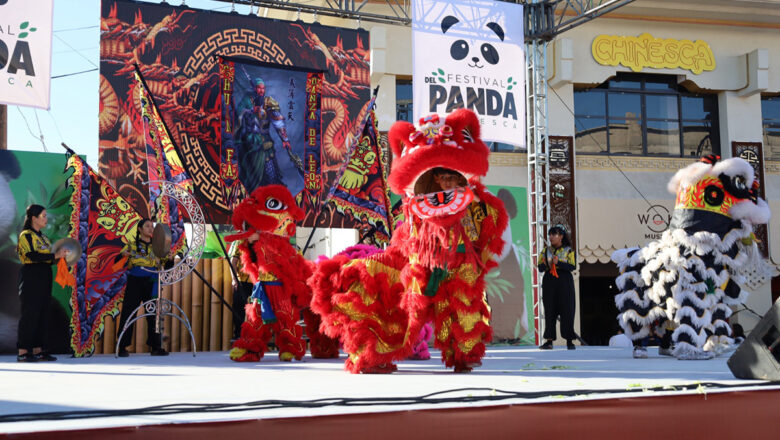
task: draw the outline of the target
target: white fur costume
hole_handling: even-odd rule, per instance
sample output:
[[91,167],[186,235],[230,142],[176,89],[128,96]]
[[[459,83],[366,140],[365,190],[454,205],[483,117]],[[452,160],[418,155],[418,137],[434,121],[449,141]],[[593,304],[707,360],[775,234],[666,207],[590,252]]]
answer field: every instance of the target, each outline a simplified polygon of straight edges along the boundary
[[676,328],[672,336],[675,345],[674,354],[678,359],[706,359],[712,357],[711,351],[721,349],[733,342],[727,320],[732,312],[729,306],[743,302],[749,293],[740,289],[745,280],[738,270],[746,266],[765,264],[753,238],[753,225],[767,223],[770,214],[767,203],[756,196],[757,188],[752,167],[742,159],[734,158],[721,161],[714,155],[678,171],[667,187],[677,198],[671,223],[660,239],[640,248],[625,249],[614,252],[611,257],[621,271],[615,282],[620,292],[615,299],[619,311],[618,320],[626,335],[636,342],[650,335],[651,325],[673,321]]

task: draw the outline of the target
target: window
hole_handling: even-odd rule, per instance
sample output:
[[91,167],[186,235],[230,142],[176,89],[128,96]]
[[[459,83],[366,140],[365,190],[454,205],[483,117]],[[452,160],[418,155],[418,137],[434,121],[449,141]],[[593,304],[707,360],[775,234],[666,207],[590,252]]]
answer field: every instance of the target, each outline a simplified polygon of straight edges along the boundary
[[763,96],[761,102],[762,110],[763,142],[764,156],[765,160],[780,160],[780,96],[773,96],[771,97]]
[[[674,76],[626,74],[621,73],[606,83],[591,89],[576,90],[574,95],[576,146],[577,153],[640,155],[682,157],[696,157],[720,153],[717,104],[717,96],[690,93],[678,85]],[[780,113],[776,122],[780,125]]]
[[492,142],[488,141],[486,144],[491,152],[514,152],[527,151],[524,149],[522,150],[517,147],[513,145],[499,142]]
[[396,120],[402,120],[414,123],[413,122],[412,95],[413,95],[412,88],[412,81],[410,80],[396,79]]

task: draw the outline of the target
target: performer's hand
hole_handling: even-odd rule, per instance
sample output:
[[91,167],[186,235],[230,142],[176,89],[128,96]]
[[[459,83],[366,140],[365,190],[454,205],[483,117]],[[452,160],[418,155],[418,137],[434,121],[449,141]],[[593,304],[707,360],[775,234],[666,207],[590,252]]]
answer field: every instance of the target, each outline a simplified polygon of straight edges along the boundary
[[70,250],[66,249],[63,248],[63,249],[58,250],[55,255],[55,258],[58,259],[68,257],[66,256],[70,254]]
[[559,260],[557,256],[553,256],[552,259],[552,263],[553,265],[557,264]]

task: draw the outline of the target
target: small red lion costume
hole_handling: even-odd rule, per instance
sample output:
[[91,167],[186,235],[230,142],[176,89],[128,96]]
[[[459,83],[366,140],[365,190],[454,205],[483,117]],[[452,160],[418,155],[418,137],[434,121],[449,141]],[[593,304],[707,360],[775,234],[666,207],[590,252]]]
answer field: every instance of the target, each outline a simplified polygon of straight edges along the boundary
[[[390,189],[404,197],[405,222],[395,231],[391,245],[382,253],[355,260],[337,256],[320,264],[311,280],[314,296],[310,307],[324,319],[320,328],[327,336],[339,337],[348,356],[345,368],[354,373],[389,373],[396,369],[394,362],[409,357],[424,324],[430,321],[434,323],[435,347],[441,349],[443,362],[457,372],[467,372],[480,364],[492,332],[489,324],[490,312],[484,296],[485,274],[496,265],[493,259],[503,248],[502,234],[507,225],[508,219],[502,202],[487,191],[479,180],[487,173],[489,150],[480,138],[480,128],[477,116],[472,111],[463,109],[451,114],[444,120],[435,115],[422,119],[419,128],[400,120],[391,129],[389,137],[394,156],[389,181]],[[438,185],[441,173],[460,174],[458,187],[448,189]]]
[[[226,237],[226,241],[244,240],[240,245],[244,270],[256,285],[261,284],[270,301],[276,321],[264,323],[261,317],[261,305],[252,300],[245,307],[246,319],[242,326],[240,338],[236,340],[230,353],[230,358],[235,361],[258,362],[263,356],[273,332],[280,359],[284,361],[300,360],[306,352],[306,344],[302,337],[302,328],[297,324],[301,309],[305,308],[304,315],[313,357],[323,358],[338,357],[337,342],[320,334],[318,330],[319,318],[307,308],[311,300],[311,290],[305,281],[312,275],[312,264],[303,258],[290,243],[290,237],[295,235],[295,222],[303,219],[304,215],[287,189],[280,185],[271,185],[258,188],[235,208],[232,218],[233,225],[240,233]],[[257,232],[261,237],[251,244],[245,240]]]

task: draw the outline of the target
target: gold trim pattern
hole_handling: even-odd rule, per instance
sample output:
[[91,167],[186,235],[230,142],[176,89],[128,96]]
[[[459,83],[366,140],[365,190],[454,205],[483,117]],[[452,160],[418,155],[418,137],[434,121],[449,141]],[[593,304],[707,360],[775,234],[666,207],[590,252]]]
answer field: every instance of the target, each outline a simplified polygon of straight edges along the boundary
[[764,165],[765,173],[768,174],[780,174],[780,161],[766,161],[765,159]]
[[621,171],[657,172],[668,172],[672,173],[697,161],[699,158],[669,158],[651,157],[584,155],[576,155],[576,169],[581,170],[617,170],[618,167]]
[[492,152],[489,156],[489,162],[490,166],[507,167],[527,167],[527,153],[510,153]]
[[[612,156],[600,155],[578,154],[576,158],[576,168],[588,170],[604,170],[615,169],[615,163],[622,171],[651,171],[674,172],[696,161],[698,158],[672,158],[629,156]],[[507,167],[527,167],[527,153],[510,153],[492,152],[489,157],[490,166]],[[780,161],[765,161],[764,165],[766,174],[780,174]]]

